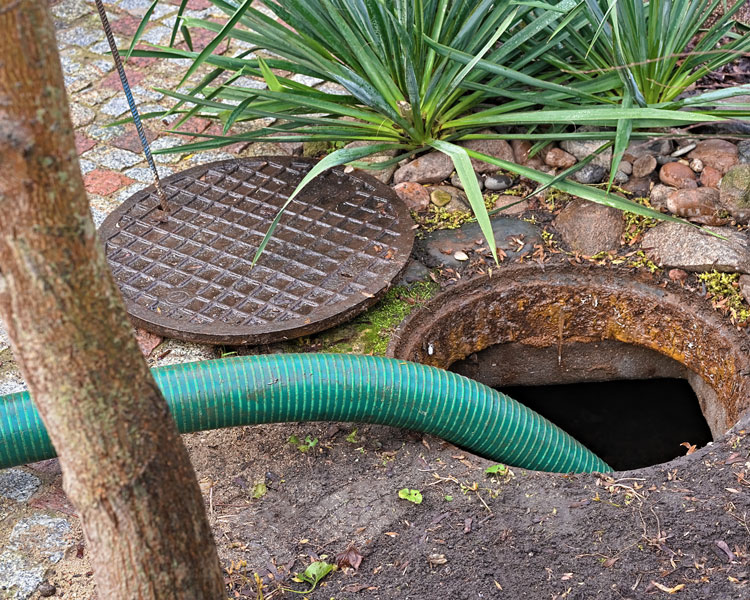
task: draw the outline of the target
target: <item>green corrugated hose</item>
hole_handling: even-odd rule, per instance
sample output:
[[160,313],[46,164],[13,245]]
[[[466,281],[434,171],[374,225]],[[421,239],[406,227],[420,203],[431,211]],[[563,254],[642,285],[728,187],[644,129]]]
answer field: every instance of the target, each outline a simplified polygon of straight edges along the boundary
[[[447,371],[410,362],[370,356],[327,354],[282,354],[239,357],[155,368],[153,374],[169,405],[180,431],[184,433],[233,426],[293,421],[352,421],[384,424],[432,434],[498,462],[529,469],[553,472],[611,472],[607,464],[559,428],[509,397],[475,381]],[[54,457],[55,453],[43,424],[27,392],[0,397],[0,468]]]

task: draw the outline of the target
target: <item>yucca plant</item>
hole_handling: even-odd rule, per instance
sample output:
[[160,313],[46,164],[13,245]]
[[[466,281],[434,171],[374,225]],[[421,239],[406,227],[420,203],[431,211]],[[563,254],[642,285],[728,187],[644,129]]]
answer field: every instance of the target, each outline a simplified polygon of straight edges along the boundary
[[[616,72],[638,106],[669,106],[693,84],[712,71],[750,52],[750,36],[736,34],[733,30],[736,24],[732,18],[742,6],[744,2],[737,2],[709,25],[716,9],[724,0],[585,0],[580,9],[585,16],[585,23],[573,24],[569,47],[576,54],[584,74]],[[707,105],[715,101],[710,95],[706,101]],[[701,106],[694,97],[691,106]],[[724,90],[724,94],[730,95],[732,90]],[[570,64],[560,66],[570,70]],[[748,93],[746,88],[736,93]]]
[[[714,22],[710,19],[721,0],[583,0],[557,24],[548,27],[544,34],[559,41],[558,52],[545,54],[542,60],[583,82],[600,82],[599,90],[617,100],[623,108],[639,107],[673,111],[691,112],[698,120],[712,121],[716,118],[745,119],[750,116],[750,104],[716,104],[721,100],[750,93],[750,86],[735,86],[698,94],[685,94],[687,90],[708,73],[727,64],[750,51],[750,36],[737,33],[734,28],[743,26],[731,20],[744,2],[738,2]],[[610,183],[629,141],[640,128],[648,129],[672,126],[668,121],[657,118],[650,121],[622,119],[618,122],[614,137],[614,152]]]
[[[201,53],[169,47],[133,51],[135,55],[192,60],[181,86],[205,63],[215,68],[189,91],[159,90],[179,100],[172,112],[182,115],[175,127],[193,114],[222,120],[225,135],[204,137],[201,141],[179,147],[179,151],[200,151],[242,141],[368,141],[370,146],[334,151],[312,169],[289,200],[323,170],[388,150],[396,152],[396,157],[363,167],[381,168],[425,151],[436,150],[450,155],[475,215],[494,255],[495,249],[490,223],[468,154],[457,142],[478,138],[521,137],[517,135],[477,133],[484,128],[505,125],[551,126],[525,135],[527,139],[547,140],[583,136],[566,130],[569,124],[587,123],[607,127],[600,137],[614,140],[616,126],[621,122],[681,124],[714,119],[684,112],[619,106],[620,99],[609,92],[617,86],[617,75],[580,81],[538,58],[547,52],[558,52],[562,46],[557,39],[536,40],[579,8],[579,0],[563,0],[556,4],[502,0],[262,0],[264,11],[251,6],[252,1],[210,0],[229,17],[225,24],[190,18],[178,18],[174,31],[202,28],[217,34]],[[653,217],[669,218],[620,197],[472,152],[473,157],[590,200]],[[252,48],[230,58],[214,52],[228,38],[250,44]],[[292,75],[302,75],[337,84],[342,93],[332,93],[300,83]],[[236,123],[274,118],[274,125],[236,135],[232,130]],[[268,89],[260,90],[239,85],[241,76],[263,77]]]

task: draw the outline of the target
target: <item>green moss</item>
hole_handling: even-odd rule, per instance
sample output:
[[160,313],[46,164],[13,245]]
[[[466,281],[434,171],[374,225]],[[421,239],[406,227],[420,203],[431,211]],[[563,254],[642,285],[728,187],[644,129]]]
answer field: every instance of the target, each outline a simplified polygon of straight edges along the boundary
[[[449,211],[444,208],[430,204],[426,212],[420,213],[413,212],[412,217],[419,226],[421,232],[430,232],[443,229],[457,229],[466,223],[476,220],[473,214],[470,210],[464,211]],[[494,209],[494,203],[499,196],[495,193],[484,196],[485,207],[489,210]]]
[[392,333],[404,318],[413,310],[421,306],[424,302],[435,294],[439,286],[431,281],[422,281],[409,286],[398,286],[390,290],[381,301],[364,313],[351,321],[311,336],[302,337],[295,340],[274,344],[273,351],[285,353],[296,352],[324,352],[331,353],[384,355]]
[[[642,235],[649,229],[657,225],[659,221],[655,219],[639,215],[635,213],[624,211],[625,225],[623,236],[624,242],[629,245],[639,241]],[[635,198],[634,201],[647,207],[652,208],[650,201],[646,198]]]
[[647,269],[649,272],[654,273],[660,270],[660,269],[646,254],[642,249],[624,256],[616,256],[610,261],[614,265],[623,265],[627,267],[636,269],[643,268]]
[[740,273],[722,273],[714,271],[699,274],[698,279],[704,283],[711,298],[714,307],[729,315],[733,323],[744,324],[750,320],[750,309],[740,290],[739,283]]
[[371,354],[384,355],[392,333],[405,317],[435,294],[438,288],[437,284],[430,282],[417,282],[410,287],[400,286],[392,288],[378,304],[356,320],[362,327],[360,331],[364,344]]

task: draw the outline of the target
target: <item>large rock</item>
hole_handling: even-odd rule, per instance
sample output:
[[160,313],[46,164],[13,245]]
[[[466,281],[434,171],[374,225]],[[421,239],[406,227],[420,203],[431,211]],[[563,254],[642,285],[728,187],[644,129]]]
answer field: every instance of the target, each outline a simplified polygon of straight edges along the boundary
[[[477,250],[485,249],[481,255],[490,265],[495,263],[488,251],[484,237],[477,222],[472,222],[457,229],[449,230],[440,230],[425,234],[424,239],[419,242],[425,252],[425,264],[430,268],[444,266],[456,269],[461,268],[470,261],[459,261],[454,255],[462,252],[473,258]],[[534,252],[534,245],[542,243],[539,227],[524,221],[510,218],[495,218],[490,219],[497,247],[505,253],[507,262]],[[519,245],[516,240],[523,243]],[[479,240],[480,244],[475,243]]]
[[643,238],[642,248],[658,263],[668,268],[676,268],[688,271],[699,272],[711,270],[750,273],[750,254],[747,235],[731,228],[719,227],[711,230],[727,239],[722,239],[703,232],[691,226],[670,222],[663,222],[648,231]]
[[667,197],[667,209],[672,213],[678,216],[687,218],[692,221],[708,225],[719,225],[726,221],[719,218],[719,192],[713,188],[702,187],[689,189],[678,189],[671,192]]
[[729,212],[738,222],[747,223],[750,218],[750,164],[741,164],[733,167],[721,178],[719,204]]
[[632,176],[621,186],[623,190],[630,193],[637,198],[648,198],[650,191],[652,182],[650,178],[640,178]]
[[671,162],[662,166],[659,173],[659,178],[664,185],[672,186],[677,188],[686,189],[697,187],[697,179],[695,173],[689,166],[679,162]]
[[750,140],[743,140],[738,143],[738,158],[740,164],[750,164]]
[[655,210],[667,209],[667,202],[668,196],[676,189],[662,184],[655,184],[651,190],[649,197],[651,205]]
[[394,186],[393,189],[409,210],[416,212],[426,211],[429,206],[430,202],[430,195],[427,189],[420,184],[413,182],[403,182]]
[[430,202],[433,204],[450,212],[465,212],[470,210],[470,206],[465,192],[453,186],[442,185],[429,188]]
[[393,178],[393,183],[398,184],[407,181],[411,181],[419,183],[438,183],[446,179],[450,178],[454,168],[451,158],[447,155],[440,152],[431,152],[409,162],[395,171]]
[[701,141],[697,144],[695,149],[688,154],[689,159],[700,159],[704,165],[712,167],[724,174],[733,166],[738,163],[738,149],[736,145],[725,140],[713,138]]
[[[514,162],[514,156],[513,151],[509,143],[505,140],[493,139],[474,139],[461,144],[464,148],[488,155],[508,162]],[[498,172],[498,167],[489,163],[472,158],[470,159],[475,172],[481,174]],[[487,131],[482,133],[495,133]]]
[[577,199],[569,203],[560,213],[555,220],[554,224],[562,239],[572,250],[587,256],[591,256],[600,252],[614,250],[618,248],[624,229],[624,223],[621,211],[606,206]]
[[625,156],[632,161],[643,156],[648,155],[656,157],[671,154],[673,146],[671,140],[659,138],[653,140],[639,141],[631,141],[625,152]]
[[604,181],[607,177],[608,173],[608,169],[592,161],[579,169],[572,175],[572,179],[583,184],[595,184]]
[[[599,140],[563,140],[560,144],[561,148],[575,157],[579,161],[586,158],[607,142]],[[612,157],[612,150],[610,147],[593,159],[591,164],[600,166],[609,172],[610,165]]]
[[529,155],[534,145],[529,140],[513,140],[511,143],[513,153],[516,163],[538,170],[543,168],[545,164],[540,155],[545,151],[545,149],[531,157]]
[[561,169],[566,169],[572,167],[577,161],[573,155],[560,148],[554,148],[550,149],[546,154],[543,161],[549,166]]

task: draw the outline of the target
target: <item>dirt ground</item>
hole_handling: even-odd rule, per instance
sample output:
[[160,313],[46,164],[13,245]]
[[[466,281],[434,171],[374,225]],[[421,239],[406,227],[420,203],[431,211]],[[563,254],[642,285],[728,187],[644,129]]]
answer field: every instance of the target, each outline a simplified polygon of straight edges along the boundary
[[[330,573],[308,597],[312,599],[344,599],[527,598],[531,599],[648,598],[678,593],[682,599],[738,599],[750,597],[750,443],[747,418],[727,438],[691,455],[655,467],[613,475],[553,475],[514,469],[496,476],[484,473],[491,463],[434,438],[377,426],[298,424],[244,428],[189,436],[188,446],[204,490],[209,489],[207,506],[226,570],[231,598],[294,597],[282,588],[308,589],[289,578],[318,559],[332,562],[352,544],[363,557],[358,570],[347,568]],[[401,488],[421,490],[423,502],[417,505],[397,497]],[[305,453],[286,440],[291,436],[319,441]],[[258,595],[255,573],[262,577],[263,596]]]

